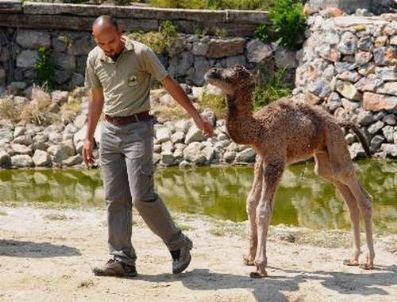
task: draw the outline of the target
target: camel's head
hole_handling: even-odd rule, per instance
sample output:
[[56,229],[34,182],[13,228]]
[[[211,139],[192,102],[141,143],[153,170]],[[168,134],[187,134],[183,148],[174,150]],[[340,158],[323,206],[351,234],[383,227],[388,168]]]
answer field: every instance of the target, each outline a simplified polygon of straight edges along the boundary
[[234,96],[236,91],[242,88],[251,88],[254,83],[253,76],[245,67],[238,65],[228,68],[213,68],[208,71],[205,75],[205,80],[209,83],[221,89],[225,94],[230,96]]

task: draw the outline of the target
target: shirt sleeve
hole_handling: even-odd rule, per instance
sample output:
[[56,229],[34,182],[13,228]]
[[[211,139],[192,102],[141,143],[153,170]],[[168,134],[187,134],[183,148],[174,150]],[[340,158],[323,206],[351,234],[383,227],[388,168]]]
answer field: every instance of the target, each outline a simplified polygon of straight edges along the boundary
[[168,73],[156,55],[151,48],[147,47],[143,47],[145,48],[142,51],[142,57],[146,71],[156,78],[158,81],[162,81],[168,74]]
[[90,89],[94,89],[102,86],[95,72],[93,62],[91,61],[93,61],[89,55],[86,62],[85,79],[85,88]]

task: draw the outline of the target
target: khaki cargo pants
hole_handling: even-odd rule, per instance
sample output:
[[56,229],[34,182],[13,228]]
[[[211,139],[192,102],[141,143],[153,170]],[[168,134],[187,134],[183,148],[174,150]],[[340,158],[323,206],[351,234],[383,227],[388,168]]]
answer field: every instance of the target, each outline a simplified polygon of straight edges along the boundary
[[136,260],[136,254],[131,242],[132,226],[132,205],[134,205],[150,229],[163,240],[169,250],[176,250],[183,246],[185,238],[180,229],[176,227],[164,203],[154,190],[154,181],[153,177],[154,167],[152,160],[153,154],[153,120],[141,121],[121,126],[117,126],[107,121],[102,122],[102,131],[100,143],[100,156],[101,172],[104,185],[107,208],[108,234],[108,242],[110,254],[120,261],[134,265]]

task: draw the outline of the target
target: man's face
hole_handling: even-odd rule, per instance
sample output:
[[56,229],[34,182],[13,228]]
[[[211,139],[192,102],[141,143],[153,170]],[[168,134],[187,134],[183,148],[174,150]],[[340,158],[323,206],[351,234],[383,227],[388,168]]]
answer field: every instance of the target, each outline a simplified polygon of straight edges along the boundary
[[97,45],[104,51],[105,55],[112,58],[118,55],[123,49],[124,45],[121,39],[122,33],[113,26],[111,26],[104,28],[93,28],[93,35]]

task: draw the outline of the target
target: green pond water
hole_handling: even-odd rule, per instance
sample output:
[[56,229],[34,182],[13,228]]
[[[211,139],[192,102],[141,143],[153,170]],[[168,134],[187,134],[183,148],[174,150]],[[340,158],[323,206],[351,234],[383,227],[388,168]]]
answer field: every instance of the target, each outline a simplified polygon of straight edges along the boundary
[[[202,167],[204,168],[184,169],[175,168],[157,169],[155,178],[157,190],[172,211],[204,214],[237,222],[246,220],[245,200],[253,178],[253,167]],[[350,229],[349,218],[346,206],[336,193],[332,185],[314,175],[312,162],[289,167],[277,192],[273,214],[272,224],[283,224],[308,227],[314,229]],[[104,207],[103,190],[99,170],[0,170],[0,204],[10,202],[59,204],[63,206],[76,205],[83,207]],[[376,231],[397,233],[397,161],[372,161],[355,162],[356,170],[364,186],[373,197],[374,222]]]

